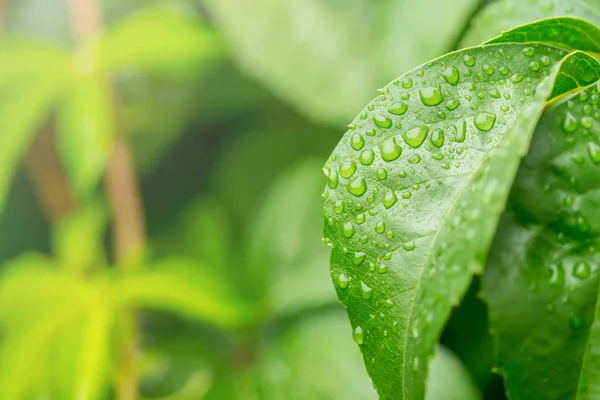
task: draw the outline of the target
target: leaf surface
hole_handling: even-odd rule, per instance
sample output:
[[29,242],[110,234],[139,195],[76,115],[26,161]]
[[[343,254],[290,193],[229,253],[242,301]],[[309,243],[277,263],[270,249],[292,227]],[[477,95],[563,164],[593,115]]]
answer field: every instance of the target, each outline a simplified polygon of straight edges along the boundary
[[489,304],[491,329],[495,332],[498,370],[504,376],[509,399],[594,399],[600,397],[600,352],[597,344],[600,339],[599,267],[600,203],[600,183],[598,179],[600,164],[600,124],[597,119],[600,114],[598,86],[594,85],[549,106],[536,131],[530,152],[522,164],[512,191],[508,210],[500,225],[484,276],[484,295]]
[[[353,326],[355,340],[361,347],[367,368],[382,399],[423,399],[428,362],[452,306],[457,304],[475,273],[480,272],[500,214],[521,158],[526,152],[536,124],[550,95],[564,93],[574,81],[581,86],[593,82],[598,74],[579,76],[596,61],[583,53],[576,53],[561,62],[566,52],[543,44],[496,44],[452,53],[418,68],[390,84],[355,120],[327,163],[324,171],[329,178],[325,208],[325,236],[332,246],[331,273],[340,299],[347,308]],[[538,64],[534,69],[529,66],[534,59]]]

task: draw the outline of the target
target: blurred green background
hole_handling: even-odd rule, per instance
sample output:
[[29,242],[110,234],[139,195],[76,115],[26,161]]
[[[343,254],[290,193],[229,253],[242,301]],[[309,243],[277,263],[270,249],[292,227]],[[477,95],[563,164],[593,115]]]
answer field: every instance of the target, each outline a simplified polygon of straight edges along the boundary
[[[298,399],[376,399],[376,395],[367,376],[343,308],[338,304],[328,270],[329,249],[322,243],[322,165],[352,119],[377,94],[376,89],[423,62],[461,46],[479,43],[511,26],[548,15],[581,12],[577,9],[565,10],[561,1],[395,0],[0,0],[0,208],[0,390],[0,399]],[[448,324],[430,371],[428,399],[461,400],[452,393],[457,385],[472,386],[473,398],[503,399],[501,383],[492,373],[492,357],[485,312],[476,282]],[[122,268],[128,262],[114,255],[111,200],[102,183],[117,134],[129,144],[140,188],[146,232],[141,256],[134,257],[136,268]],[[58,157],[76,204],[57,217],[44,204],[43,185],[59,192],[62,186],[35,163],[48,155]],[[78,22],[89,28],[89,12],[99,11],[101,27],[88,36],[76,33]],[[134,393],[121,390],[125,380],[135,387]]]

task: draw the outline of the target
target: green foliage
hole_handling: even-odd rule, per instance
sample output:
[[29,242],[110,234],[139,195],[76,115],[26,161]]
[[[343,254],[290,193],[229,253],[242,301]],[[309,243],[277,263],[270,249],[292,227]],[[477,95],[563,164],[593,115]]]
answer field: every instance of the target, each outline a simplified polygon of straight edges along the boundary
[[[497,361],[510,398],[594,398],[594,329],[597,279],[593,278],[595,211],[593,195],[598,174],[594,166],[600,162],[600,147],[596,144],[593,113],[597,104],[600,63],[582,50],[596,54],[600,29],[584,20],[566,17],[549,19],[515,28],[481,46],[460,50],[427,63],[392,82],[358,115],[326,163],[325,240],[332,248],[331,271],[338,296],[348,311],[356,343],[360,346],[367,368],[381,399],[424,399],[429,361],[453,306],[457,305],[475,274],[482,274],[494,233],[498,237],[486,268],[484,297],[490,303],[491,329],[497,334]],[[510,215],[497,227],[511,188]],[[563,357],[554,370],[547,365],[547,357]],[[527,154],[516,182],[512,187],[522,157]],[[539,321],[532,333],[531,320]],[[577,139],[573,136],[576,130],[583,131]],[[547,380],[561,374],[562,379]]]

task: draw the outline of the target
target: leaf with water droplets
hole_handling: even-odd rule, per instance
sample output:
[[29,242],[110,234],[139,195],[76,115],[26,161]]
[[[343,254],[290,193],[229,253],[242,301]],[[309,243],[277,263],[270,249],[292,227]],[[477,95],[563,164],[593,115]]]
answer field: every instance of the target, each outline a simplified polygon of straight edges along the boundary
[[[533,44],[494,44],[453,53],[418,68],[385,88],[384,93],[369,105],[353,123],[325,166],[328,177],[344,163],[355,162],[357,167],[351,178],[338,177],[335,188],[327,187],[325,237],[332,243],[331,269],[339,298],[347,309],[370,374],[382,399],[421,399],[424,395],[427,366],[444,323],[468,286],[473,273],[480,272],[500,214],[521,158],[525,154],[536,124],[551,93],[568,88],[567,81],[581,83],[582,66],[595,63],[594,59],[580,52],[563,59],[568,52],[548,45]],[[352,135],[366,133],[363,151],[372,150],[370,164],[360,163],[361,153],[352,147]],[[400,117],[386,110],[400,99],[408,105],[407,111]],[[456,85],[446,79],[448,68],[456,68],[461,74]],[[540,64],[538,69],[530,69],[530,59],[546,57],[552,62]],[[449,113],[443,100],[457,99],[461,105]],[[504,68],[509,68],[516,80],[502,79]],[[355,227],[352,237],[343,234],[349,223]],[[387,170],[386,179],[379,179],[379,169]],[[491,74],[477,72],[485,65]],[[397,201],[392,204],[390,192],[395,192]],[[381,126],[382,117],[392,122]],[[360,186],[360,195],[351,192]],[[386,266],[383,273],[378,273],[382,264]],[[411,85],[395,85],[402,81]],[[342,274],[345,282],[339,285]]]
[[[553,104],[547,109],[536,130],[530,152],[521,165],[510,198],[508,210],[499,227],[484,277],[484,295],[490,307],[490,325],[495,334],[498,368],[502,375],[510,398],[563,399],[593,400],[600,397],[600,303],[598,299],[600,295],[600,196],[599,165],[596,157],[588,150],[600,144],[600,95],[597,85],[592,86]],[[582,120],[590,116],[596,116],[584,125]]]

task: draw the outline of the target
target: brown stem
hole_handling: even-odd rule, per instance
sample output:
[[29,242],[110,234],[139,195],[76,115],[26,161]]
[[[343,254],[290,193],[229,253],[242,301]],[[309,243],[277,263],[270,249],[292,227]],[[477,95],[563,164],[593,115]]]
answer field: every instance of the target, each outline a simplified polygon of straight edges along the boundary
[[[143,247],[145,235],[145,228],[138,184],[134,171],[131,154],[128,144],[119,127],[118,108],[119,101],[115,91],[116,139],[106,172],[106,192],[112,211],[113,241],[114,257],[121,267],[123,272],[128,272],[135,263],[129,262],[131,257],[140,253]],[[137,320],[135,310],[127,309],[120,314],[119,333],[117,385],[117,400],[137,400],[138,381],[136,364],[138,351],[137,336]],[[73,31],[76,41],[81,44],[99,34],[102,26],[100,13],[99,0],[70,0],[70,8]]]
[[51,222],[55,222],[66,216],[76,208],[76,203],[71,193],[68,181],[56,151],[54,144],[54,122],[51,117],[37,135],[29,149],[26,159],[26,166],[29,177],[33,185],[34,190],[46,217]]

